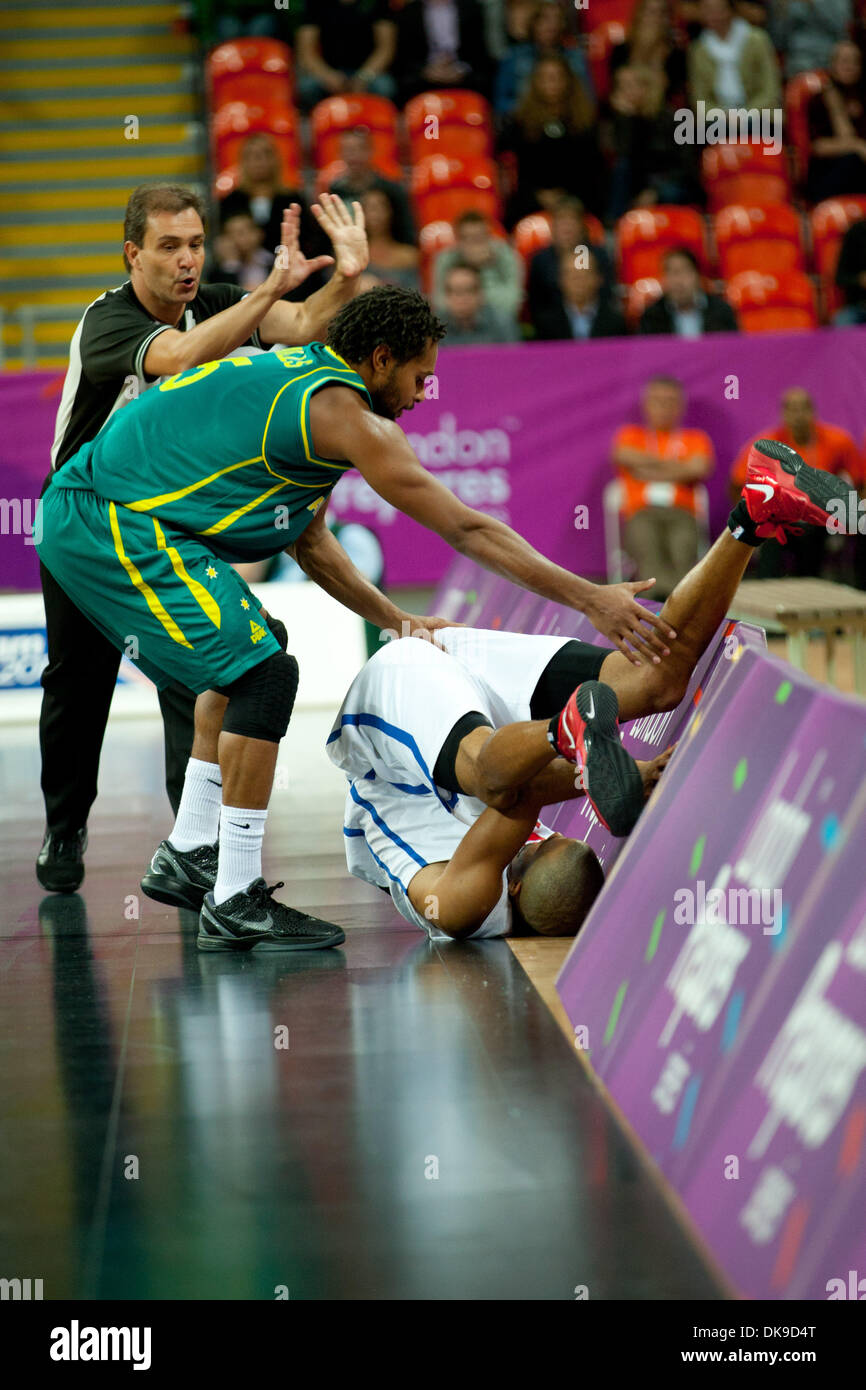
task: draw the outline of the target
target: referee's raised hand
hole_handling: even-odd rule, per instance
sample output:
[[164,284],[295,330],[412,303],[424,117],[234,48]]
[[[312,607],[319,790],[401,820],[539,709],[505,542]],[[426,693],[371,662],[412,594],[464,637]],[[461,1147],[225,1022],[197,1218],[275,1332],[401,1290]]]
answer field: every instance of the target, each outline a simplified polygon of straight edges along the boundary
[[353,202],[351,213],[340,197],[334,194],[323,193],[320,202],[313,204],[311,210],[323,231],[327,234],[334,248],[336,259],[336,272],[347,280],[356,278],[369,264],[369,246],[366,233],[363,209],[359,202]]
[[308,260],[302,252],[299,245],[300,205],[293,203],[284,211],[281,227],[280,244],[276,250],[273,270],[265,283],[265,287],[274,300],[280,299],[306,280],[312,274],[335,263],[331,255],[322,255]]

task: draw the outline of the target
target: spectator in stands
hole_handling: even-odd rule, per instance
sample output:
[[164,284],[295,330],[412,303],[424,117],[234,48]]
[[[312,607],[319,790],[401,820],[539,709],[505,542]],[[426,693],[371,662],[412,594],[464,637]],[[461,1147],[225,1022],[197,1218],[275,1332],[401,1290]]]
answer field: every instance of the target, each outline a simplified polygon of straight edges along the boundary
[[632,207],[700,202],[704,199],[697,168],[695,147],[676,141],[677,128],[673,109],[664,105],[664,75],[650,68],[628,66],[617,69],[610,102],[612,113],[610,140],[613,161],[609,215],[614,221]]
[[479,0],[407,0],[406,6],[397,12],[398,40],[395,68],[402,102],[421,92],[454,87],[467,87],[489,96],[492,79],[492,64],[486,42],[484,13]]
[[650,595],[654,599],[666,598],[698,559],[699,533],[695,485],[706,479],[715,468],[714,450],[708,435],[700,430],[681,427],[687,400],[681,383],[674,377],[659,375],[648,380],[641,397],[643,424],[625,424],[614,436],[611,459],[621,481],[624,548],[636,566],[636,574],[655,577],[657,582]]
[[[300,240],[301,248],[308,259],[327,253],[327,246],[301,192],[283,187],[279,151],[272,135],[262,132],[251,135],[244,141],[240,156],[240,177],[237,187],[222,199],[219,206],[219,220],[222,227],[231,218],[244,213],[249,214],[263,232],[262,247],[273,255],[280,241],[280,230],[284,211],[294,202],[301,207]],[[305,295],[323,283],[320,275],[307,281],[295,294]]]
[[699,265],[693,253],[686,247],[670,248],[664,255],[662,265],[662,296],[646,307],[639,321],[639,331],[644,334],[674,334],[686,338],[695,338],[707,333],[736,331],[738,326],[735,313],[726,300],[705,292],[701,287]]
[[543,340],[606,338],[626,335],[626,324],[605,285],[597,257],[590,248],[581,248],[577,255],[567,252],[560,257],[559,267],[558,298],[549,308],[537,311],[533,324],[537,338]]
[[663,77],[663,97],[672,107],[683,103],[687,88],[686,53],[678,38],[671,0],[638,0],[630,21],[625,41],[612,47],[609,62],[610,81],[612,87],[617,71],[622,67],[635,65],[651,69]]
[[780,106],[781,92],[777,59],[770,39],[766,32],[736,15],[731,0],[701,0],[699,11],[702,27],[701,35],[689,45],[687,56],[690,95],[692,104],[703,101],[707,109],[739,109],[775,110]]
[[835,45],[846,37],[853,19],[853,8],[851,0],[774,0],[769,19],[769,32],[774,45],[783,57],[785,79],[789,79],[802,72],[825,69],[829,62]]
[[530,259],[527,287],[529,317],[535,324],[539,317],[556,308],[560,300],[559,274],[561,257],[566,254],[573,258],[580,246],[591,246],[606,287],[610,290],[614,283],[613,271],[606,248],[594,241],[586,226],[583,205],[578,198],[565,197],[554,208],[551,220],[552,243],[538,251]]
[[836,271],[836,284],[845,297],[846,305],[836,313],[833,322],[839,326],[850,326],[866,323],[866,219],[859,219],[850,226],[842,241]]
[[394,212],[392,234],[398,242],[411,245],[416,243],[415,227],[406,193],[401,185],[384,177],[373,165],[373,145],[369,130],[365,127],[358,127],[342,134],[340,145],[341,158],[345,165],[345,171],[331,184],[331,190],[347,202],[360,201],[366,192],[374,188],[381,189],[389,196]]
[[[774,439],[795,449],[808,464],[844,478],[854,489],[864,481],[863,459],[853,438],[840,427],[821,421],[816,417],[814,400],[804,388],[793,387],[785,391],[780,402],[781,422],[754,437]],[[776,578],[787,572],[803,577],[816,577],[820,575],[824,559],[828,534],[823,527],[806,527],[802,536],[789,535],[785,547],[770,539],[761,547],[757,565],[757,576],[763,578]],[[750,439],[734,462],[730,476],[731,495],[739,498],[746,476],[747,456],[754,440]]]
[[501,149],[510,153],[516,165],[516,187],[509,198],[506,213],[506,224],[510,229],[523,216],[541,209],[552,210],[564,194],[576,195],[597,217],[604,214],[606,198],[606,172],[599,147],[593,106],[565,59],[551,54],[539,61],[532,73],[527,91],[501,134]]
[[389,70],[395,57],[397,30],[387,0],[306,0],[300,25],[296,34],[297,88],[302,105],[307,109],[326,97],[351,92],[369,92],[392,100],[396,94],[396,84]]
[[518,335],[514,325],[500,315],[485,301],[480,272],[474,265],[457,261],[446,274],[444,284],[444,307],[441,317],[447,329],[447,342],[449,346],[499,343],[515,341]]
[[250,213],[238,212],[223,221],[221,231],[216,240],[213,263],[206,278],[211,281],[238,285],[246,291],[250,292],[267,279],[273,265],[273,254],[263,248],[263,231],[256,223]]
[[434,261],[432,301],[437,314],[444,308],[444,286],[448,271],[458,262],[474,266],[479,271],[485,302],[505,321],[512,322],[516,335],[517,319],[523,297],[523,270],[519,256],[507,241],[491,234],[487,218],[479,210],[469,209],[459,216],[455,224],[456,246],[441,251]]
[[563,12],[556,0],[543,0],[535,9],[531,17],[529,41],[513,45],[499,64],[494,85],[494,110],[501,116],[511,112],[521,98],[537,62],[547,53],[558,52],[569,65],[591,101],[593,89],[587,63],[580,49],[576,47],[564,48],[565,26]]
[[394,206],[389,193],[383,188],[373,187],[362,196],[361,201],[365,217],[367,234],[370,249],[369,274],[378,278],[379,283],[393,284],[408,289],[419,290],[418,270],[419,252],[417,247],[400,241],[394,237],[392,229],[395,218]]
[[204,15],[198,5],[197,26],[207,47],[214,41],[222,43],[244,36],[255,37],[280,37],[280,14],[278,10],[264,10],[259,0],[220,0],[218,14]]
[[807,181],[807,198],[815,203],[831,197],[866,193],[866,84],[863,79],[861,52],[853,42],[845,40],[834,48],[829,70],[829,83],[809,100],[808,111],[810,153]]

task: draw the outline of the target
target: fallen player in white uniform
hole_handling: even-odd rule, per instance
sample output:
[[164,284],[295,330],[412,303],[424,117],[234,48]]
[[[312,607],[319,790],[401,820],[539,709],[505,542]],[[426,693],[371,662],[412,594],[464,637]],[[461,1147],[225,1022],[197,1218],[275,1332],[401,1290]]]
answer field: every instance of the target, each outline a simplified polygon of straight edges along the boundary
[[731,605],[753,548],[772,534],[784,540],[786,528],[824,522],[839,480],[807,466],[788,446],[760,440],[752,448],[743,496],[711,550],[675,588],[660,616],[678,634],[665,661],[637,667],[623,653],[564,638],[451,628],[437,630],[434,644],[410,637],[392,641],[371,657],[351,685],[327,742],[328,755],[349,779],[344,834],[349,871],[388,892],[402,917],[434,936],[481,938],[528,930],[550,935],[574,934],[603,884],[603,871],[594,853],[585,844],[547,830],[537,819],[542,808],[585,793],[602,823],[619,836],[630,832],[670,753],[639,767],[621,745],[616,723],[676,707],[684,697],[692,671]]

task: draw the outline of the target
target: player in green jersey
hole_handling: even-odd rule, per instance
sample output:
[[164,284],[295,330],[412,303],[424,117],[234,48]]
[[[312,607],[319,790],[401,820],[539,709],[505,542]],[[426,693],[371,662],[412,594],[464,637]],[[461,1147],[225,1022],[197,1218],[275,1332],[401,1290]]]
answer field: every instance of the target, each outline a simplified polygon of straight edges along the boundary
[[199,692],[192,758],[175,826],[156,854],[141,887],[162,902],[201,907],[199,948],[278,950],[329,946],[344,940],[342,931],[276,901],[261,876],[261,845],[279,742],[288,726],[297,686],[298,664],[285,650],[285,629],[267,620],[247,586],[226,561],[265,558],[285,548],[324,590],[380,629],[433,631],[449,622],[403,613],[357,571],[323,521],[329,493],[346,468],[356,467],[379,495],[478,562],[533,592],[579,609],[637,663],[667,655],[671,629],[637,604],[634,595],[655,581],[598,587],[547,561],[507,526],[465,505],[421,466],[395,420],[422,399],[444,330],[420,295],[383,286],[346,305],[331,322],[327,343],[251,357],[238,356],[177,374],[122,411],[66,464],[42,499],[39,557],[86,615],[123,651],[133,645],[139,665],[160,685],[173,678]]

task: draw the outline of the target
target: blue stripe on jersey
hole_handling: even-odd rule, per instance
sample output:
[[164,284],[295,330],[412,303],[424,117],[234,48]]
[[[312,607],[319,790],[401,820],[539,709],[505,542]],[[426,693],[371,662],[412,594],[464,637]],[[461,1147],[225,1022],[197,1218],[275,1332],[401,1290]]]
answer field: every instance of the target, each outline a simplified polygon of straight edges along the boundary
[[408,891],[401,879],[392,872],[384,861],[373,851],[362,830],[353,828],[351,829],[344,827],[342,832],[347,838],[360,837],[364,839],[365,846],[375,861],[392,881],[398,884],[408,898]]
[[368,812],[376,825],[400,848],[421,867],[426,867],[427,861],[420,856],[394,831],[388,826],[370,802],[361,797],[353,784],[350,788],[350,795],[356,803]]
[[[366,725],[376,728],[400,742],[412,752],[430,786],[446,809],[451,811],[458,801],[458,793],[454,793],[446,800],[437,789],[430,772],[420,753],[416,741],[408,732],[388,722],[376,715],[361,712],[342,716],[339,729],[332,730],[328,737],[327,745],[339,738],[343,726],[349,724],[358,727]],[[400,784],[389,784],[396,786]]]

